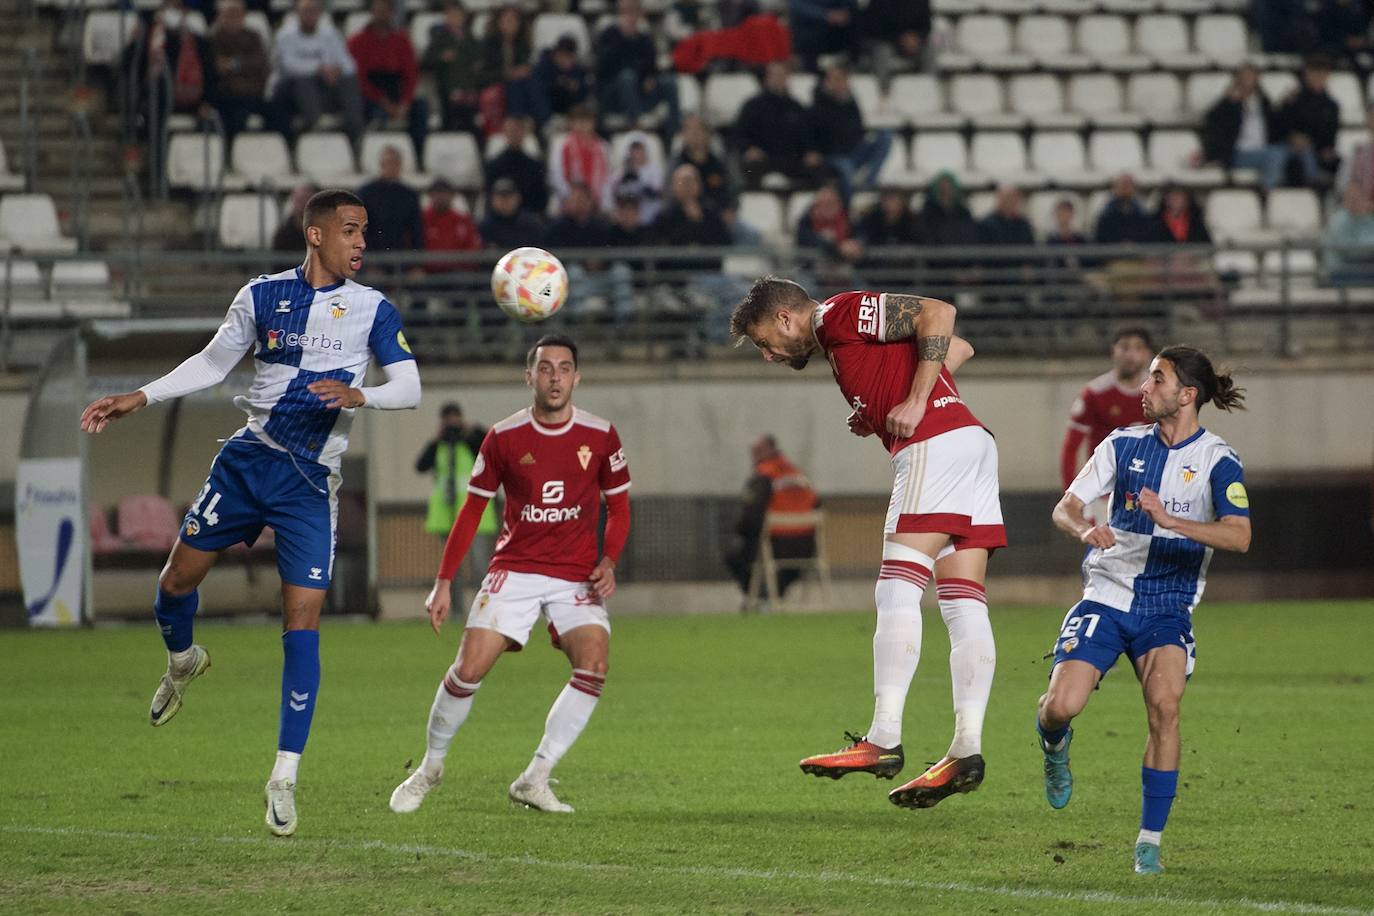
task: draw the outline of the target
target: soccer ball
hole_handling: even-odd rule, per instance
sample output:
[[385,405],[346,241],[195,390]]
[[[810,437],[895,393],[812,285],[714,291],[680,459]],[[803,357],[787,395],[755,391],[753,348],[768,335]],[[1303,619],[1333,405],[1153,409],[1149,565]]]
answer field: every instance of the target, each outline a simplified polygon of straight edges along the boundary
[[569,283],[567,272],[561,262],[550,252],[536,247],[522,247],[509,252],[501,258],[493,271],[491,281],[492,292],[497,303],[506,314],[522,322],[532,322],[547,319],[559,310],[567,298]]

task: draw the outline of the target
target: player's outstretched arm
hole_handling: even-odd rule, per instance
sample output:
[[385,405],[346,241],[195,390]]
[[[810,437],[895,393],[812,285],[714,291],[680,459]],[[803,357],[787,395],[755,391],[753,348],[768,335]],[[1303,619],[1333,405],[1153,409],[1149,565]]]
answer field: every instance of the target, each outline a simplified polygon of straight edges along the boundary
[[95,434],[102,432],[111,421],[119,419],[143,408],[148,403],[146,395],[141,390],[97,399],[86,407],[80,419],[80,427],[84,432]]
[[1116,541],[1114,533],[1109,525],[1094,525],[1084,514],[1085,504],[1080,498],[1072,493],[1065,493],[1053,511],[1052,517],[1056,526],[1074,538],[1087,545],[1105,550],[1115,545]]
[[1142,488],[1140,495],[1140,506],[1160,528],[1173,531],[1205,546],[1228,551],[1243,553],[1247,552],[1251,542],[1251,523],[1248,516],[1238,515],[1225,515],[1213,522],[1202,522],[1173,517],[1167,512],[1157,493],[1147,488]]

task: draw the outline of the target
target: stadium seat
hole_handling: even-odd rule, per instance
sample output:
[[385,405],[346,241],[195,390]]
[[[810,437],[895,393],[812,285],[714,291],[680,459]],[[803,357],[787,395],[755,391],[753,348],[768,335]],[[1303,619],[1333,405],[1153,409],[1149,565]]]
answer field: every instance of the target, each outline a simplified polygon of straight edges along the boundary
[[[789,231],[795,233],[796,228],[806,212],[814,202],[815,196],[815,191],[800,191],[792,193],[788,196],[785,208],[785,225]],[[853,217],[851,213],[851,223]]]
[[269,248],[273,235],[280,220],[279,215],[280,205],[274,196],[252,193],[231,193],[225,195],[220,204],[218,219],[218,237],[221,248],[237,250],[257,250]]
[[1144,122],[1143,116],[1125,111],[1120,82],[1115,75],[1104,73],[1087,73],[1070,76],[1068,87],[1068,101],[1069,109],[1087,116],[1094,125],[1105,127],[1140,127]]
[[[503,133],[497,132],[486,138],[484,149],[484,159],[489,160],[498,155],[509,147]],[[542,151],[537,137],[534,132],[527,132],[522,145],[522,150],[527,154],[536,159],[542,159]]]
[[126,496],[119,501],[117,508],[117,531],[123,540],[143,549],[160,552],[169,551],[176,541],[181,521],[170,501],[156,494]]
[[809,108],[813,104],[815,88],[819,80],[817,73],[797,72],[789,75],[788,80],[788,92],[799,103]]
[[965,200],[965,204],[974,220],[981,220],[990,215],[996,209],[996,192],[991,190],[978,190],[968,194]]
[[981,131],[974,134],[970,148],[970,161],[974,171],[986,175],[995,183],[1009,183],[1023,188],[1039,186],[1045,183],[1045,177],[1028,169],[1025,144],[1020,134],[1006,131]]
[[[910,189],[918,185],[917,178],[910,167],[909,146],[899,137],[894,137],[889,152],[878,173],[877,181],[878,187]],[[861,194],[855,193],[853,200],[858,200]]]
[[[695,75],[678,73],[676,77],[679,99],[679,104],[682,114],[704,114],[702,103],[702,92],[700,83]],[[711,126],[715,128],[726,126],[712,122]]]
[[0,140],[0,191],[18,191],[24,188],[25,181],[23,176],[10,171],[3,142]]
[[25,253],[51,252],[55,253],[75,251],[76,240],[63,236],[61,231],[56,208],[53,199],[47,194],[36,193],[32,194],[7,194],[0,198],[0,236]]
[[934,74],[897,74],[890,83],[887,98],[888,108],[901,123],[914,126],[920,129],[946,129],[959,127],[964,120],[962,115],[945,109],[943,86]]
[[1023,69],[1030,64],[1030,58],[1025,55],[1012,53],[1012,30],[1006,18],[999,15],[969,15],[959,19],[956,31],[956,45],[963,54],[967,55],[981,67],[997,70],[1008,69]]
[[747,192],[740,193],[737,213],[739,220],[757,229],[766,241],[773,244],[782,244],[790,241],[793,235],[793,227],[784,225],[784,214],[782,206],[776,195],[768,192]]
[[1152,124],[1173,126],[1192,123],[1192,119],[1182,111],[1182,87],[1178,78],[1170,72],[1134,73],[1127,78],[1126,93],[1126,106],[1129,111],[1145,116]]
[[1160,174],[1163,179],[1192,187],[1216,187],[1224,184],[1227,175],[1220,166],[1200,165],[1201,152],[1199,138],[1194,130],[1152,130],[1147,143],[1147,161],[1150,169]]
[[900,124],[900,118],[888,109],[880,85],[875,75],[863,73],[854,73],[849,78],[851,92],[861,112],[865,126],[871,129],[882,129],[895,127]]
[[746,101],[759,93],[761,87],[756,77],[749,73],[713,73],[707,79],[703,94],[703,109],[708,122],[716,129],[722,129],[734,124],[741,108]]
[[245,132],[237,134],[231,149],[231,169],[249,187],[288,188],[298,182],[300,176],[296,175],[291,163],[290,152],[283,137],[277,132]]
[[1267,196],[1265,215],[1265,224],[1268,229],[1288,236],[1307,237],[1319,236],[1322,232],[1323,224],[1320,200],[1316,192],[1306,188],[1279,188],[1270,191]]
[[1047,176],[1050,181],[1061,187],[1081,188],[1096,187],[1107,179],[1103,174],[1088,168],[1083,140],[1075,131],[1039,131],[1032,135],[1030,147],[1030,165],[1034,170]]
[[223,170],[223,139],[219,134],[195,133],[173,133],[169,139],[166,157],[166,172],[169,186],[174,189],[211,190],[220,186]]
[[1199,16],[1194,24],[1194,46],[1197,52],[1209,58],[1216,66],[1224,68],[1233,67],[1244,61],[1248,53],[1248,36],[1245,23],[1241,16],[1232,14],[1213,14]]
[[957,74],[949,81],[949,108],[968,117],[978,129],[1008,129],[1019,128],[1024,122],[1024,118],[1019,114],[1007,111],[1004,105],[1002,84],[997,76],[981,74]]
[[[1187,110],[1195,117],[1202,117],[1227,92],[1232,80],[1232,75],[1227,72],[1216,71],[1191,74],[1187,80],[1185,92]],[[1274,103],[1276,99],[1269,94],[1270,103]],[[1269,91],[1266,86],[1265,91],[1268,96]]]
[[96,555],[105,555],[117,552],[121,549],[122,544],[119,538],[110,530],[108,517],[105,509],[95,502],[89,502],[87,508],[90,540],[92,553]]
[[346,40],[366,29],[371,18],[370,12],[363,10],[357,10],[347,13],[344,19],[343,34]]
[[922,132],[914,136],[911,147],[911,168],[920,184],[926,184],[940,172],[947,170],[961,176],[968,172],[968,152],[964,137],[955,132]]
[[131,39],[138,24],[138,14],[132,11],[96,10],[87,13],[82,29],[82,53],[87,65],[108,66],[119,62],[124,45]]
[[1081,128],[1086,122],[1085,116],[1077,112],[1069,112],[1064,109],[1064,94],[1060,80],[1051,74],[1016,74],[1008,80],[1008,107],[1013,111],[1026,117],[1034,128]]
[[1340,107],[1341,124],[1345,126],[1357,126],[1364,125],[1366,120],[1366,107],[1362,89],[1355,74],[1338,70],[1330,75],[1328,90]]
[[244,25],[245,29],[256,32],[262,41],[264,49],[270,57],[273,44],[273,32],[271,24],[264,12],[260,10],[249,10],[245,12]]
[[590,60],[592,45],[586,21],[582,16],[575,13],[542,12],[535,16],[532,26],[531,35],[533,52],[536,57],[544,50],[553,46],[559,38],[566,34],[571,34],[577,43],[579,57],[585,60]]
[[471,133],[465,132],[437,132],[429,134],[425,143],[425,161],[428,173],[434,176],[444,178],[458,188],[469,190],[481,188],[483,184],[483,174],[482,163],[476,141]]
[[1056,71],[1089,69],[1092,65],[1092,59],[1088,55],[1073,52],[1073,34],[1067,18],[1057,15],[1028,15],[1020,18],[1016,28],[1015,46],[1022,53],[1028,55],[1045,68]]
[[1351,128],[1341,128],[1338,133],[1336,144],[1336,148],[1343,161],[1348,161],[1350,156],[1354,154],[1358,146],[1371,141],[1368,130]]
[[1260,85],[1262,90],[1268,98],[1272,106],[1276,108],[1282,104],[1287,96],[1299,88],[1299,81],[1296,73],[1288,70],[1280,71],[1267,71],[1260,74]]
[[1090,56],[1100,67],[1110,70],[1144,70],[1150,67],[1149,57],[1133,53],[1130,32],[1125,19],[1119,15],[1095,14],[1081,17],[1076,26],[1077,45],[1081,52]]
[[88,299],[106,297],[111,294],[111,275],[107,262],[99,260],[58,260],[53,263],[51,286],[53,298],[58,299]]
[[12,257],[0,262],[0,291],[7,288],[15,301],[26,300],[39,300],[48,298],[48,286],[36,261]]
[[1044,12],[1050,14],[1078,17],[1092,12],[1096,7],[1094,0],[1043,0],[1040,5]]
[[[410,182],[412,177],[419,172],[417,156],[413,141],[406,131],[389,131],[371,130],[364,134],[359,154],[359,163],[363,172],[367,174],[375,174],[382,153],[387,146],[395,147],[401,154],[403,180]],[[466,135],[471,143],[472,156],[475,160],[478,154],[475,142],[470,135]],[[479,169],[481,163],[474,163]]]
[[1089,138],[1089,159],[1095,169],[1108,175],[1115,175],[1123,171],[1132,173],[1140,184],[1148,185],[1157,182],[1158,176],[1146,169],[1143,149],[1139,135],[1130,131],[1096,131]]
[[1207,66],[1210,58],[1191,50],[1187,25],[1181,16],[1172,14],[1153,14],[1141,16],[1136,22],[1134,33],[1135,45],[1139,52],[1148,56],[1159,66],[1167,70],[1180,70],[1197,69]]
[[429,45],[434,27],[443,24],[444,16],[442,12],[420,11],[414,14],[409,25],[409,35],[417,58],[422,58]]
[[1128,15],[1146,13],[1153,9],[1155,5],[1154,0],[1099,0],[1099,4],[1102,9],[1109,12]]
[[1259,197],[1254,191],[1242,189],[1219,189],[1208,194],[1205,206],[1205,219],[1214,239],[1218,241],[1243,241],[1264,238]]
[[338,184],[348,186],[359,184],[362,178],[359,174],[354,162],[352,149],[347,137],[342,132],[314,132],[301,135],[297,140],[296,157],[302,173],[320,185]]

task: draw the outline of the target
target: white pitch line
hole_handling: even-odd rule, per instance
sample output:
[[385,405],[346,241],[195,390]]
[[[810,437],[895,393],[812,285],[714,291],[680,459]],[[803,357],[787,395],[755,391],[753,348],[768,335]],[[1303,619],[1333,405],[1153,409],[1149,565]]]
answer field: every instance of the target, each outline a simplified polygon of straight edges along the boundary
[[1263,913],[1312,914],[1316,916],[1374,916],[1374,910],[1275,900],[1189,898],[1164,895],[1126,895],[1105,891],[1065,891],[860,875],[838,872],[810,872],[700,866],[633,865],[544,859],[532,856],[503,856],[451,847],[370,840],[312,839],[296,837],[289,840],[249,837],[182,836],[150,833],[23,825],[0,825],[0,833],[75,837],[143,842],[266,847],[285,849],[307,845],[347,851],[375,851],[404,856],[425,855],[498,865],[517,865],[585,872],[647,873],[660,876],[840,884],[985,895],[1015,899],[1129,905],[1162,904],[1209,909],[1237,908]]

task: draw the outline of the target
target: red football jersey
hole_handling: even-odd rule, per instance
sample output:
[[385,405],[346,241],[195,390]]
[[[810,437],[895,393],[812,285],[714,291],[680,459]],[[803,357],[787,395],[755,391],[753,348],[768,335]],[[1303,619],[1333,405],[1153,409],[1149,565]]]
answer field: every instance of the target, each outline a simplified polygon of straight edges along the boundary
[[1143,413],[1142,396],[1139,383],[1124,387],[1118,382],[1115,372],[1109,371],[1091,381],[1084,389],[1071,408],[1070,426],[1086,433],[1089,455],[1114,430],[1123,426],[1139,425],[1148,422]]
[[886,293],[856,291],[837,294],[820,305],[813,316],[814,329],[845,399],[873,428],[891,455],[908,445],[966,426],[982,426],[960,397],[951,373],[943,367],[927,402],[926,413],[912,436],[900,439],[885,431],[887,414],[909,395],[918,360],[915,340],[884,341]]
[[505,506],[502,529],[489,568],[544,575],[571,581],[585,581],[598,561],[598,522],[601,496],[623,492],[631,486],[627,463],[617,432],[609,422],[575,407],[569,422],[553,429],[535,422],[528,407],[492,426],[482,443],[469,481],[469,491],[491,499],[499,486],[505,493]]

